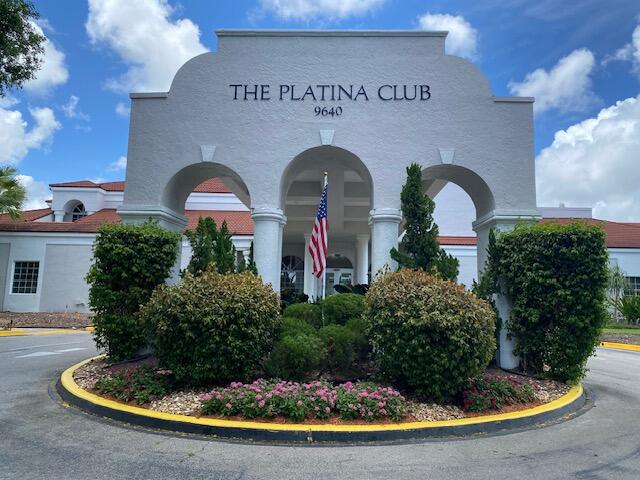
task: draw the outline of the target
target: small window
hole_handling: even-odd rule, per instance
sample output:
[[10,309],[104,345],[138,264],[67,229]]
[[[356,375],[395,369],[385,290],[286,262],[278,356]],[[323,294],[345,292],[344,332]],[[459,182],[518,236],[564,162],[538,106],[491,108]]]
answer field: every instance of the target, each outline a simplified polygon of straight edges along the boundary
[[640,277],[626,277],[627,283],[625,290],[625,293],[631,295],[640,295]]
[[12,293],[17,294],[34,294],[37,292],[37,288],[39,269],[39,261],[17,261],[15,263],[12,289]]
[[88,214],[87,213],[83,204],[79,202],[74,208],[72,212],[72,222],[74,222],[86,216]]

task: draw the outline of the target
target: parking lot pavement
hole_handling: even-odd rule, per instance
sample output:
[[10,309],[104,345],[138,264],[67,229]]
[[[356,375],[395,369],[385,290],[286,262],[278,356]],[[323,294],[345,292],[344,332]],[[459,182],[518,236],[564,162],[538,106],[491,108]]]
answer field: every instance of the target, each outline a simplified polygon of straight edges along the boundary
[[283,446],[225,442],[201,437],[175,436],[127,426],[88,415],[62,405],[51,388],[58,375],[68,366],[96,353],[89,334],[39,337],[13,337],[0,339],[0,478],[59,479],[132,479],[197,478],[216,479],[332,479],[336,478],[433,479],[621,479],[638,480],[640,476],[640,353],[598,349],[598,356],[589,361],[590,371],[584,383],[595,399],[595,406],[575,419],[532,430],[477,438],[433,440],[406,444],[355,446]]

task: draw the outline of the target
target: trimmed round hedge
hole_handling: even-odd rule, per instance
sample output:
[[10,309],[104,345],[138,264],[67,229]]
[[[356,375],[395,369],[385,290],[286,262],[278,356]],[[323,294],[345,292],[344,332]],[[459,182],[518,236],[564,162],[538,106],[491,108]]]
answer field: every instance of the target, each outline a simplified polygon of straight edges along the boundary
[[260,278],[249,272],[230,274],[220,274],[213,270],[209,270],[195,277],[187,273],[179,285],[159,287],[140,312],[140,317],[149,333],[161,366],[172,370],[179,382],[190,385],[206,385],[236,381],[248,381],[259,370],[270,351],[279,329],[279,298],[271,287],[263,284]]
[[283,317],[295,318],[303,320],[315,327],[318,328],[322,325],[322,311],[319,304],[313,304],[304,302],[306,303],[296,303],[288,305],[283,312]]
[[325,324],[331,324],[344,325],[350,320],[361,316],[365,307],[364,296],[357,294],[349,293],[333,294],[322,301],[322,308],[324,312],[324,316]]
[[459,285],[419,270],[403,269],[397,272],[384,274],[377,278],[366,295],[366,307],[365,316],[374,359],[382,375],[394,383],[396,387],[407,389],[435,401],[447,400],[458,394],[471,378],[482,372],[488,364],[495,350],[495,315],[490,305]]

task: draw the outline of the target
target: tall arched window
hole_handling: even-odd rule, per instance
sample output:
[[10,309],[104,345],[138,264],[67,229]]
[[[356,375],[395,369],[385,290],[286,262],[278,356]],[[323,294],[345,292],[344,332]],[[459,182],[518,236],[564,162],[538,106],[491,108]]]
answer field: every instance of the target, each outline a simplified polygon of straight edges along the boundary
[[87,214],[83,203],[79,203],[73,208],[72,213],[72,222],[74,222],[86,216]]
[[283,257],[281,267],[281,290],[287,289],[291,289],[301,293],[304,288],[304,261],[299,257],[290,255]]

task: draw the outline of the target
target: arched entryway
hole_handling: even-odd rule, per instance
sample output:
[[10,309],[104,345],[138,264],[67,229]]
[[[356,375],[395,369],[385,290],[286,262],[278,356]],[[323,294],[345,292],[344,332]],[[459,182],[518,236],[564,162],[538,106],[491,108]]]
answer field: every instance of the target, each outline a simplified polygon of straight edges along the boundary
[[[329,227],[328,244],[329,260],[347,259],[350,263],[350,283],[368,283],[369,269],[369,249],[370,231],[368,223],[369,215],[373,201],[373,188],[370,174],[367,168],[358,156],[347,150],[333,146],[321,146],[308,149],[296,156],[286,168],[281,181],[281,208],[286,218],[282,239],[282,255],[284,259],[294,255],[303,259],[303,292],[312,297],[321,296],[321,281],[313,277],[308,247],[322,190],[324,171],[328,177],[328,219]],[[327,287],[327,292],[332,293],[332,285]]]

